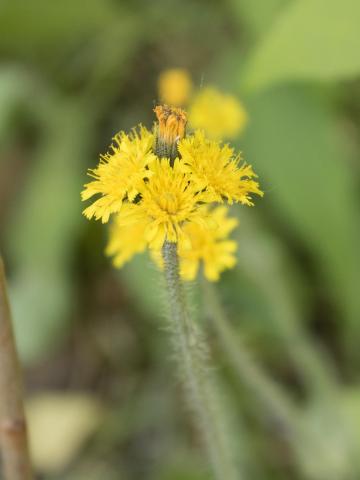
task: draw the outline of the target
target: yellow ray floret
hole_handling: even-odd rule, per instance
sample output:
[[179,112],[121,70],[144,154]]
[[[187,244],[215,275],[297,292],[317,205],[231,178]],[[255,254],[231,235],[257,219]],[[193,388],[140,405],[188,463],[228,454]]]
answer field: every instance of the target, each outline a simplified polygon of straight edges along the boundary
[[178,148],[184,163],[192,175],[192,179],[203,192],[203,198],[208,202],[222,202],[225,198],[230,204],[237,202],[248,205],[253,205],[251,198],[252,193],[263,195],[257,182],[252,179],[257,177],[250,165],[239,165],[240,160],[240,156],[234,156],[234,151],[227,145],[221,145],[219,142],[207,140],[202,131],[196,131],[194,135],[187,137],[180,141]]
[[[137,222],[132,214],[133,204],[124,203],[121,210],[121,214],[117,214],[115,221],[110,227],[109,238],[105,253],[109,256],[113,256],[113,263],[115,267],[120,268],[136,254],[145,251],[147,244],[145,237],[145,231],[147,227],[147,222],[144,220]],[[129,221],[129,214],[133,218],[133,222]]]
[[243,130],[247,122],[247,113],[242,105],[235,96],[223,93],[212,87],[206,87],[199,92],[193,99],[189,111],[189,123],[192,128],[205,130],[210,139],[219,140],[225,138],[234,138]]
[[165,240],[172,242],[187,243],[188,239],[184,231],[184,226],[188,221],[206,225],[206,216],[197,203],[202,200],[202,194],[191,180],[191,175],[185,171],[181,160],[176,159],[172,167],[168,159],[157,159],[150,165],[151,175],[149,179],[138,186],[141,199],[138,203],[129,205],[125,212],[120,213],[124,225],[130,225],[136,222],[143,222],[147,224],[144,234],[150,248],[161,249]]
[[138,192],[136,186],[139,182],[150,175],[148,167],[156,158],[152,151],[154,139],[153,134],[141,125],[137,130],[135,129],[128,135],[122,131],[114,137],[114,143],[108,153],[101,155],[101,159],[99,165],[89,173],[95,180],[85,185],[85,188],[82,193],[82,199],[86,200],[95,195],[101,195],[94,203],[84,210],[84,215],[90,219],[94,217],[101,220],[105,224],[109,219],[110,214],[120,211],[123,202],[126,197],[131,201],[135,198]]
[[228,239],[229,234],[237,226],[238,222],[236,218],[227,217],[228,208],[224,206],[219,206],[209,212],[209,207],[203,207],[204,211],[209,217],[212,223],[211,228],[205,228],[197,224],[187,224],[184,229],[190,239],[191,247],[189,248],[183,246],[179,248],[180,264],[180,272],[182,277],[187,280],[193,280],[196,276],[202,262],[205,277],[211,281],[217,281],[220,275],[224,270],[232,268],[236,262],[236,257],[234,256],[237,246],[236,242]]

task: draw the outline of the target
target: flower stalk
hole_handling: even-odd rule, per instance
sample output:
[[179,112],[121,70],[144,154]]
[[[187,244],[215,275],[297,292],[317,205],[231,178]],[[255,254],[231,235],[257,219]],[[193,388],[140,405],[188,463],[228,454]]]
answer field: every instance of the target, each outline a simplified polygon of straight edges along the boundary
[[162,251],[169,306],[169,319],[177,361],[185,385],[188,404],[197,423],[216,479],[226,480],[238,479],[239,475],[233,460],[231,449],[232,445],[227,433],[226,420],[223,416],[223,411],[218,401],[217,394],[208,366],[208,350],[198,326],[194,324],[189,313],[184,290],[179,273],[179,262],[176,243],[165,241]]
[[8,299],[3,261],[0,256],[0,374],[0,443],[4,480],[32,480],[33,476],[30,460],[23,401],[22,385],[20,367],[17,355],[11,319],[9,303]]

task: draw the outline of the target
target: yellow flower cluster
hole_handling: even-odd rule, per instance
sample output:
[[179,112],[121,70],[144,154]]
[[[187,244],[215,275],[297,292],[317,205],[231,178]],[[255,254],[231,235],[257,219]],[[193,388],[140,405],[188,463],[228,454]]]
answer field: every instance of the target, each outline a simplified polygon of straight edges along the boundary
[[[206,218],[206,226],[193,222],[187,223],[183,228],[189,242],[180,243],[178,252],[180,260],[180,275],[186,280],[194,280],[202,263],[206,278],[211,281],[217,281],[224,270],[234,267],[236,260],[234,254],[237,248],[237,242],[228,239],[229,234],[237,226],[238,222],[236,218],[227,217],[228,209],[225,205],[212,208],[206,205],[202,207],[202,213]],[[139,221],[128,224],[124,218],[127,208],[124,204],[125,211],[118,214],[115,221],[111,226],[109,240],[106,250],[106,254],[113,257],[114,266],[120,268],[136,254],[144,252],[148,244],[145,233],[147,226],[147,221]],[[151,257],[160,269],[164,268],[160,250],[151,248]]]
[[[205,275],[211,280],[216,280],[220,272],[234,264],[235,243],[227,240],[227,236],[236,225],[236,220],[227,218],[227,207],[212,208],[213,203],[238,203],[252,205],[251,194],[262,195],[251,166],[240,163],[240,157],[228,146],[207,139],[200,130],[185,138],[186,116],[184,110],[163,106],[155,109],[159,124],[155,128],[155,134],[140,126],[129,135],[122,132],[114,137],[114,142],[109,153],[102,155],[98,167],[90,171],[93,181],[86,185],[81,197],[86,200],[95,195],[100,195],[84,212],[87,218],[94,218],[107,222],[111,214],[116,214],[116,220],[112,226],[107,253],[113,256],[115,265],[120,267],[136,253],[144,251],[147,247],[156,252],[160,251],[165,241],[177,243],[181,262],[181,273],[186,280],[194,278],[201,260],[204,264]],[[169,146],[169,156],[163,156]],[[175,145],[176,158],[172,153]]]

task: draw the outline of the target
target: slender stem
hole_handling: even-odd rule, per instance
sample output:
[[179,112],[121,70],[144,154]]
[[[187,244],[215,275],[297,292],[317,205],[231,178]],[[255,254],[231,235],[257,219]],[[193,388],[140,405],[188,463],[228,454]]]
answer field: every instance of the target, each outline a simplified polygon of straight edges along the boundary
[[[248,276],[260,289],[270,312],[275,329],[275,333],[283,344],[292,363],[300,377],[302,382],[312,396],[331,398],[337,386],[337,380],[334,366],[320,345],[316,344],[304,327],[304,323],[297,313],[291,291],[286,282],[287,275],[284,274],[284,259],[273,240],[265,237],[264,232],[254,232],[252,224],[246,224],[248,235],[247,242],[252,247],[248,250],[243,249],[241,257],[241,268],[246,270]],[[267,253],[259,263],[254,256],[265,249]],[[268,246],[272,252],[268,256]],[[272,277],[276,277],[276,281],[271,281]],[[243,246],[247,243],[242,241]],[[264,260],[269,256],[268,261]]]
[[179,264],[177,252],[177,247],[175,243],[165,242],[163,249],[163,257],[165,265],[165,273],[170,311],[169,319],[171,323],[171,328],[176,355],[186,388],[188,404],[196,420],[212,465],[215,478],[219,480],[233,480],[240,478],[233,461],[231,451],[232,443],[228,437],[226,426],[226,421],[223,417],[224,413],[218,398],[213,379],[210,375],[208,364],[208,351],[206,343],[202,337],[198,326],[193,323],[189,314],[183,287],[179,274]]
[[354,444],[354,434],[341,410],[334,405],[334,399],[321,399],[322,420],[327,417],[326,426],[329,435],[322,436],[314,435],[314,427],[313,422],[307,422],[308,417],[286,396],[286,392],[274,381],[268,376],[256,361],[238,336],[236,336],[225,313],[217,292],[213,285],[203,279],[202,285],[204,294],[205,304],[209,316],[227,355],[241,381],[253,394],[255,399],[259,401],[261,409],[273,416],[275,423],[292,447],[300,470],[307,479],[309,472],[309,465],[319,465],[318,479],[346,478],[337,471],[334,475],[334,463],[327,460],[333,456],[334,448],[333,439],[340,435],[342,440],[337,447],[339,455],[345,459],[343,465],[351,465],[348,470],[352,473],[349,478],[360,478],[353,457],[356,448]]
[[17,355],[11,319],[10,309],[7,294],[4,265],[0,256],[0,445],[2,457],[4,476],[5,480],[30,480],[33,478],[30,460],[24,411],[22,385],[19,361]]
[[290,436],[295,435],[297,411],[295,407],[282,390],[280,386],[270,379],[258,364],[252,357],[246,346],[241,343],[240,338],[236,337],[226,316],[219,300],[217,291],[210,283],[203,279],[202,284],[207,312],[217,333],[227,355],[234,366],[241,380],[252,392],[261,403],[261,407],[267,410],[271,414],[278,425],[281,425],[283,433]]

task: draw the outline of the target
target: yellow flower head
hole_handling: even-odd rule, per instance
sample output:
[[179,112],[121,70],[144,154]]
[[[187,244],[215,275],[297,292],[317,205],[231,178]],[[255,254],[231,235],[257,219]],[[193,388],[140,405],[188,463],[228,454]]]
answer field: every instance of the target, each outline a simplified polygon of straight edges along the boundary
[[103,223],[108,222],[111,213],[119,212],[125,198],[132,202],[138,193],[136,186],[140,180],[147,177],[152,173],[147,168],[153,161],[156,158],[152,150],[154,139],[154,135],[145,128],[140,126],[138,131],[134,129],[130,135],[120,132],[112,139],[116,142],[111,147],[111,151],[101,156],[100,164],[88,174],[96,179],[86,185],[82,193],[82,199],[86,200],[97,194],[102,195],[94,203],[84,210],[84,214],[89,220],[94,216],[97,220],[101,219]]
[[190,76],[186,70],[177,68],[162,71],[159,77],[158,84],[159,95],[161,100],[163,103],[172,105],[176,107],[185,105],[191,93],[192,87],[192,82]]
[[253,205],[250,195],[252,193],[263,195],[257,182],[252,179],[256,176],[250,165],[239,165],[240,157],[234,155],[234,151],[227,145],[222,146],[219,142],[207,140],[202,131],[198,131],[193,135],[185,138],[179,142],[179,151],[183,161],[187,166],[192,175],[193,181],[197,183],[199,189],[203,190],[203,196],[209,202],[222,202],[225,198],[230,204],[237,202],[248,205]]
[[134,255],[148,248],[158,253],[166,241],[178,244],[183,276],[189,279],[194,277],[201,261],[204,265],[205,275],[212,280],[218,279],[220,272],[234,264],[235,243],[225,238],[236,225],[236,220],[227,218],[225,206],[213,209],[207,204],[238,202],[252,206],[251,194],[262,195],[251,166],[239,164],[239,159],[230,147],[207,139],[202,131],[198,131],[186,138],[185,133],[187,119],[184,111],[179,108],[161,106],[154,108],[158,119],[153,134],[141,126],[129,135],[122,132],[114,137],[115,142],[110,152],[102,156],[99,164],[91,173],[95,180],[85,185],[82,195],[84,201],[95,195],[100,195],[83,213],[89,218],[95,217],[107,223],[111,214],[116,213],[116,220],[110,231],[110,238],[106,253],[114,257],[115,266],[120,267]]
[[212,87],[206,87],[197,93],[192,102],[189,111],[189,120],[190,126],[194,129],[200,129],[204,130],[207,136],[212,139],[217,140],[225,138],[235,138],[244,128],[247,122],[247,113],[242,105],[235,96],[224,94]]
[[184,225],[190,222],[206,225],[206,216],[199,207],[199,203],[202,199],[202,194],[191,180],[191,175],[185,171],[181,160],[176,159],[172,167],[168,159],[156,159],[151,166],[151,177],[139,187],[141,198],[138,204],[133,204],[131,209],[129,208],[123,216],[124,225],[140,222],[146,223],[144,234],[150,248],[160,249],[166,239],[171,242],[187,242],[187,236],[184,232]]
[[228,240],[228,236],[238,223],[237,219],[227,217],[228,212],[228,208],[224,206],[217,207],[210,211],[208,206],[204,207],[204,211],[212,225],[209,229],[197,224],[188,224],[185,228],[185,233],[190,237],[190,247],[184,246],[180,246],[179,250],[180,262],[180,274],[186,280],[193,280],[198,272],[200,264],[202,263],[205,277],[211,281],[217,281],[220,275],[224,270],[232,268],[236,264],[236,259],[234,255],[237,245],[235,241]]

